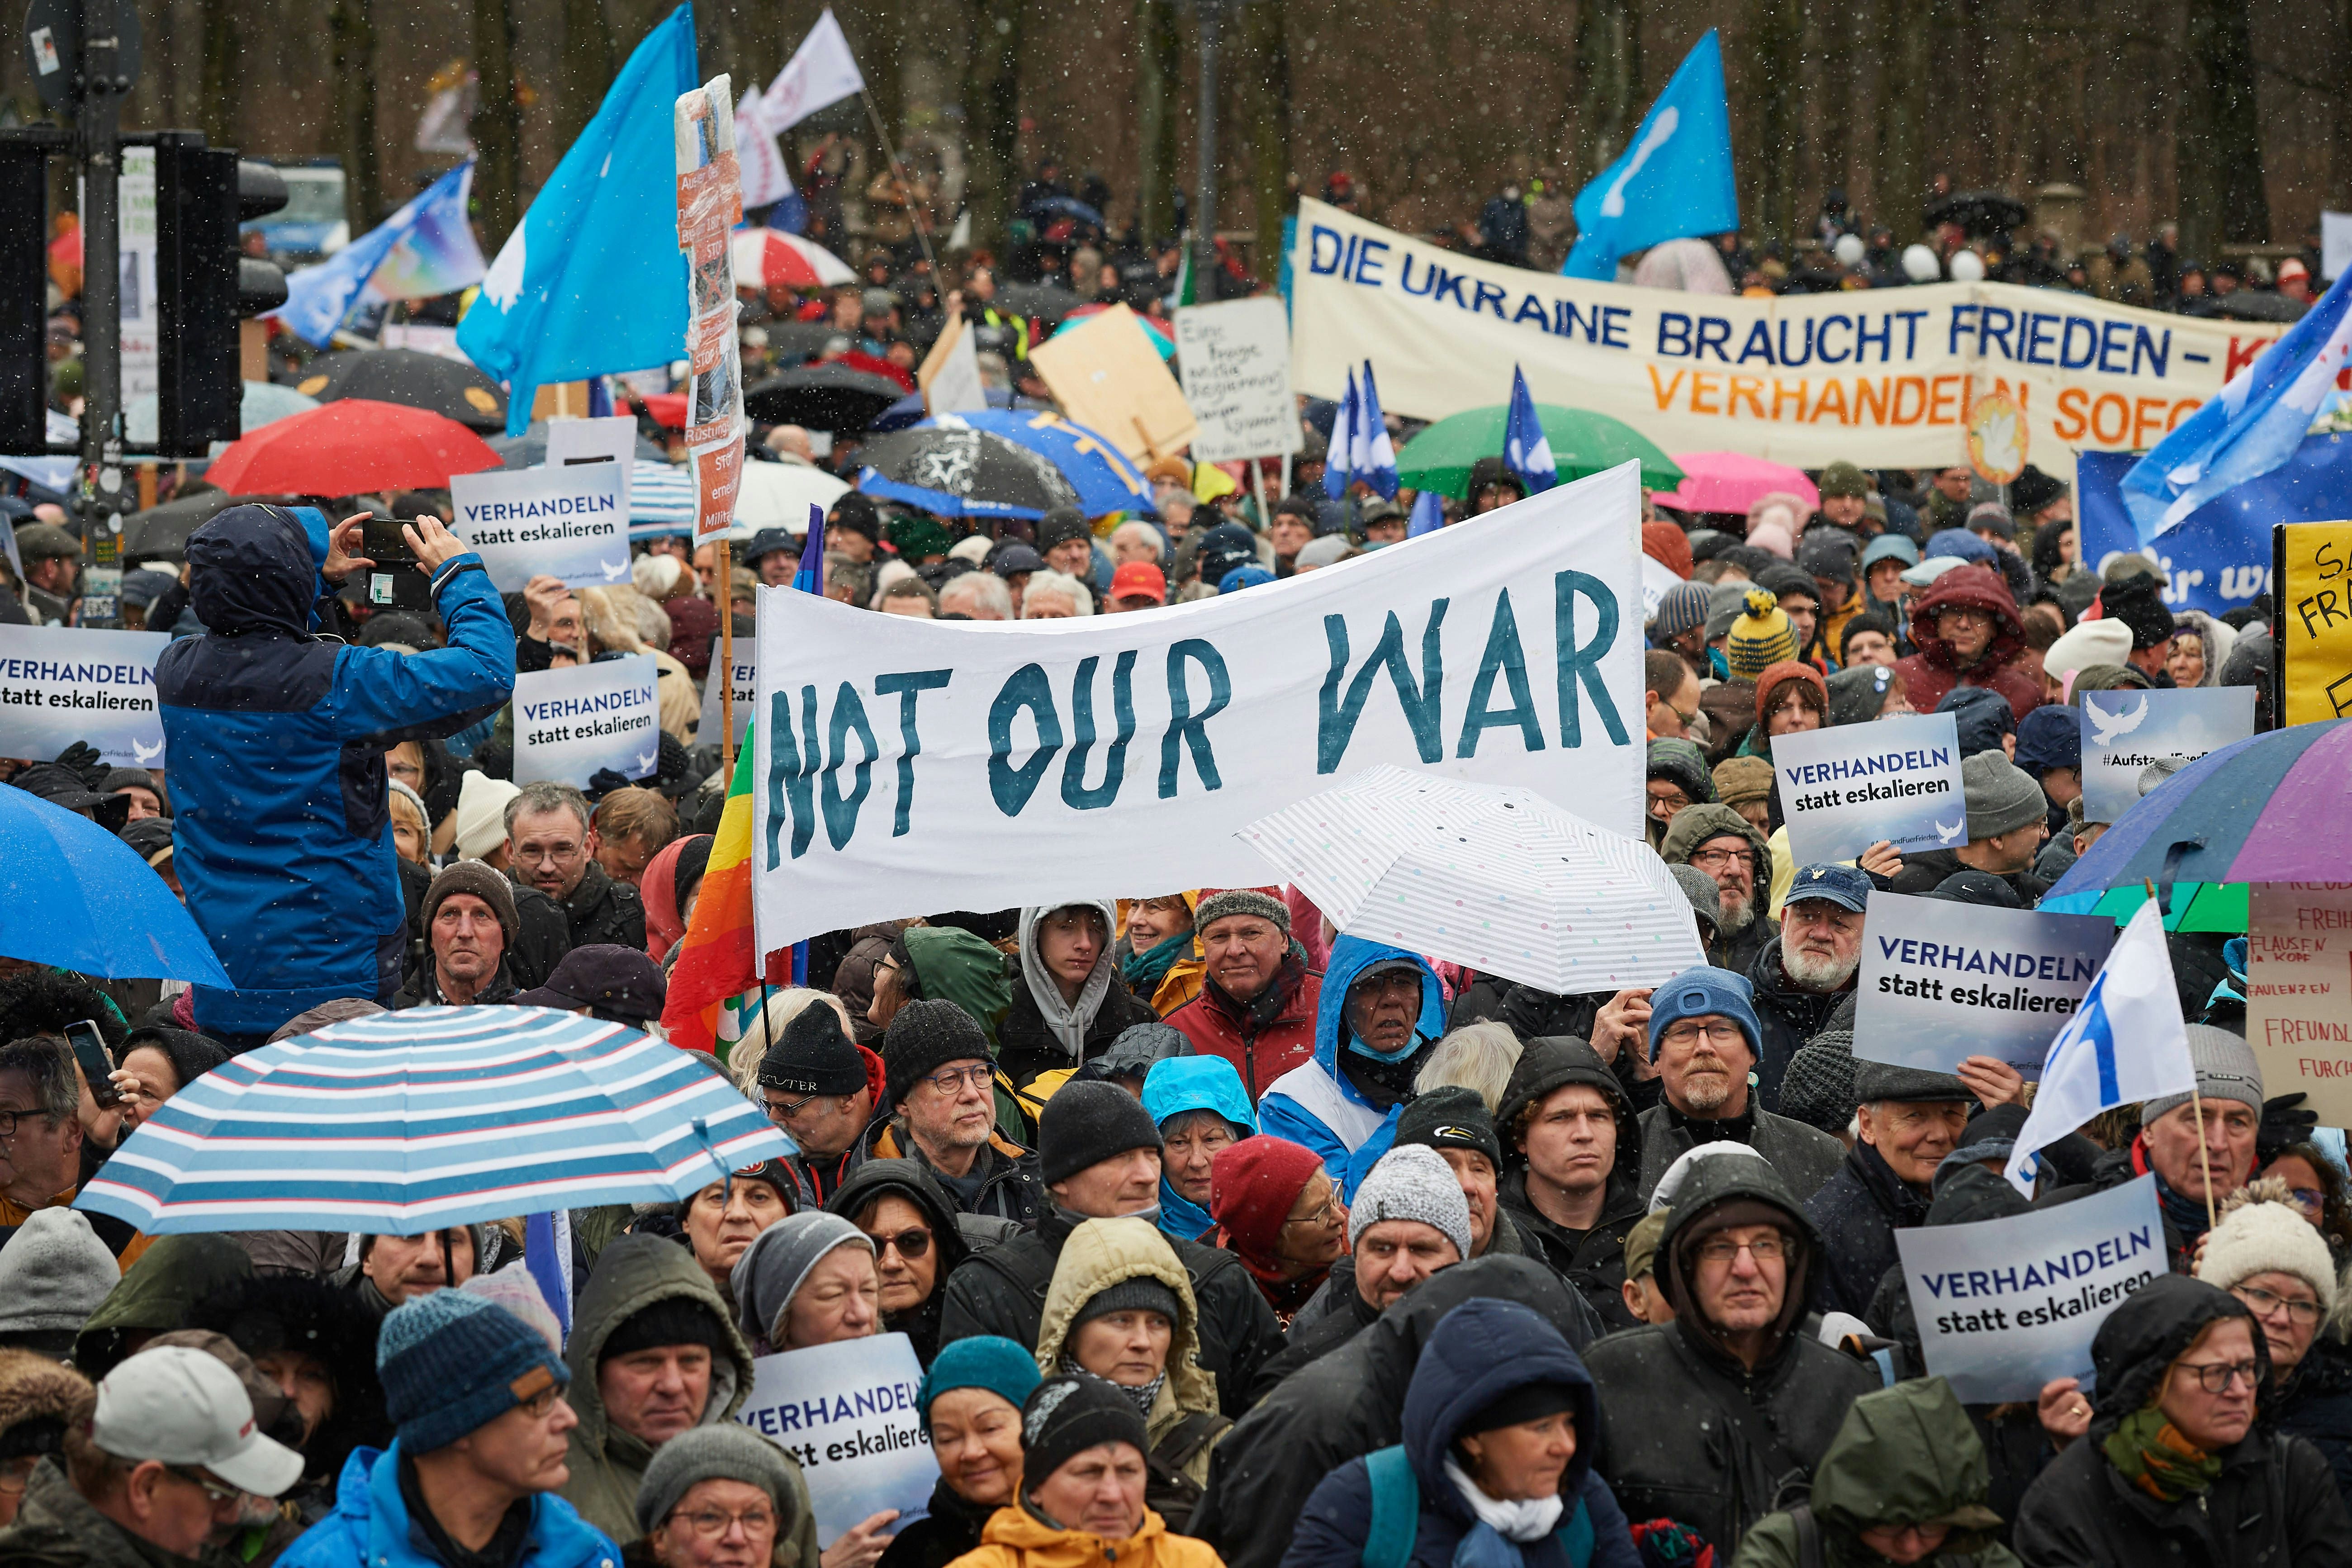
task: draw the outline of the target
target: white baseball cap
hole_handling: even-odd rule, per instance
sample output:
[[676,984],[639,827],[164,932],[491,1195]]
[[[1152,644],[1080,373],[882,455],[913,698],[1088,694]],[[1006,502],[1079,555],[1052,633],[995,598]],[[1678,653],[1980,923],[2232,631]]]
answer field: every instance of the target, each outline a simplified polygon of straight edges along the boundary
[[298,1482],[303,1471],[302,1456],[259,1432],[239,1375],[215,1357],[187,1346],[163,1346],[141,1352],[123,1361],[99,1384],[90,1437],[99,1448],[120,1458],[202,1468],[226,1483],[252,1495],[276,1497]]

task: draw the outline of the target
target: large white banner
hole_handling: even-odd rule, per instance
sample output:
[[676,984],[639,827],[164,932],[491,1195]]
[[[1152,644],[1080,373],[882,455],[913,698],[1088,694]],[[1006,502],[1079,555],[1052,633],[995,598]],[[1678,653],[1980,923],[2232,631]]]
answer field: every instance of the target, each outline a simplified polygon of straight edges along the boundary
[[148,768],[163,765],[164,742],[153,681],[154,664],[171,640],[168,634],[0,624],[0,757],[49,761],[78,742],[89,742],[111,764]]
[[735,1419],[793,1454],[809,1490],[820,1547],[829,1547],[849,1529],[879,1511],[898,1510],[894,1531],[925,1516],[939,1473],[918,1399],[924,1372],[905,1333],[890,1333],[757,1357],[752,1389]]
[[1999,390],[2015,398],[2026,416],[2025,461],[2071,479],[2074,449],[2130,450],[2151,447],[2284,330],[2280,325],[2179,317],[2101,302],[2083,295],[2000,284],[1944,284],[1767,299],[1730,298],[1581,280],[1475,260],[1305,199],[1291,258],[1294,381],[1308,395],[1339,398],[1350,366],[1371,361],[1387,411],[1428,419],[1507,402],[1515,363],[1538,402],[1602,412],[1627,422],[1670,452],[1733,450],[1812,468],[1843,458],[1874,467],[1935,467],[1967,462],[1965,421],[1978,396]]
[[1264,881],[1265,863],[1234,835],[1244,826],[1380,762],[1528,788],[1618,832],[1638,834],[1643,755],[1637,469],[1630,464],[1363,558],[1235,595],[1131,615],[1011,623],[944,623],[876,615],[790,589],[760,590],[754,857],[757,931],[763,952],[828,930],[916,914]]

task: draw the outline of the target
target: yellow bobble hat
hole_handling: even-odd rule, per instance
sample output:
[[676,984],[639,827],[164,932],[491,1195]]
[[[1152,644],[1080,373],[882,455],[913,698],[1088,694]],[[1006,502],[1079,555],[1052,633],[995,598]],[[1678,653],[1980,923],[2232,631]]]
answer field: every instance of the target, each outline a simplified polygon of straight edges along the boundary
[[1774,663],[1795,658],[1798,653],[1793,629],[1786,613],[1778,607],[1776,595],[1769,590],[1755,587],[1747,593],[1745,613],[1736,619],[1727,634],[1725,654],[1732,676],[1753,680]]

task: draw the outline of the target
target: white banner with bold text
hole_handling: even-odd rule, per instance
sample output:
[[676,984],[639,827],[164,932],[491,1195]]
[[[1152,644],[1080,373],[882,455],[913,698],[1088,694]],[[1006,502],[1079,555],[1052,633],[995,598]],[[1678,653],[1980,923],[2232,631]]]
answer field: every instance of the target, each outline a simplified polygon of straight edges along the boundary
[[512,776],[519,784],[547,779],[586,788],[593,774],[608,768],[634,780],[656,772],[659,756],[657,669],[649,653],[570,668],[522,673],[517,677],[514,698],[514,751]]
[[171,639],[166,633],[0,624],[0,757],[41,761],[51,760],[78,742],[89,742],[110,764],[150,768],[163,765],[164,744],[153,680],[154,665]]
[[1616,832],[1638,834],[1643,759],[1637,469],[1630,464],[1332,568],[1209,600],[1118,616],[1003,623],[944,623],[876,615],[791,589],[760,589],[754,858],[757,934],[763,952],[826,930],[944,910],[1051,903],[1120,890],[1255,884],[1264,864],[1234,834],[1243,826],[1381,762],[1531,789]]
[[905,1333],[888,1333],[756,1357],[752,1387],[736,1419],[792,1454],[807,1485],[821,1550],[877,1512],[898,1510],[892,1533],[924,1517],[939,1474],[918,1400],[923,1370]]
[[494,586],[501,593],[520,592],[534,575],[551,574],[573,586],[608,586],[630,579],[626,497],[629,470],[625,463],[593,462],[452,476],[453,531],[480,555]]

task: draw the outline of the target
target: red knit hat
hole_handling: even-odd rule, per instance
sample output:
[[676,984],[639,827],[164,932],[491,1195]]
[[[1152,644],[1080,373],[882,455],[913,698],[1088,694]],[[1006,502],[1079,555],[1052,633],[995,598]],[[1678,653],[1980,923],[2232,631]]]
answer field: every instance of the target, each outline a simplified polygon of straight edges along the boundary
[[1769,704],[1780,687],[1791,680],[1801,681],[1812,687],[1817,706],[1826,718],[1827,707],[1826,682],[1817,668],[1801,660],[1783,660],[1768,667],[1756,679],[1758,721],[1761,724],[1769,721]]
[[1301,1145],[1265,1133],[1239,1140],[1218,1153],[1213,1161],[1209,1208],[1219,1227],[1217,1244],[1231,1248],[1255,1270],[1271,1267],[1283,1228],[1300,1193],[1322,1165],[1320,1156]]

